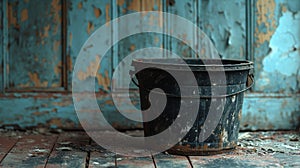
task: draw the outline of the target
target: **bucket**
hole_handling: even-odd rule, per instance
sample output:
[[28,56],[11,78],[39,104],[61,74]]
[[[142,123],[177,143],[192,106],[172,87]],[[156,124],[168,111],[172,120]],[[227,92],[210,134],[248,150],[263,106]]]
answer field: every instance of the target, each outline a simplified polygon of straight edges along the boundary
[[[221,59],[223,60],[207,59],[203,60],[199,59],[183,59],[194,75],[198,85],[200,97],[199,107],[196,119],[192,127],[186,135],[177,144],[166,151],[171,154],[186,155],[209,155],[224,152],[235,148],[237,143],[239,128],[241,117],[244,92],[253,86],[253,63],[245,60],[239,60]],[[182,62],[178,59],[174,58],[166,59],[158,59],[137,59],[133,60],[132,65],[136,70],[143,69],[143,70],[134,73],[138,82],[132,81],[139,87],[141,110],[146,110],[150,107],[149,96],[150,91],[154,88],[160,88],[166,93],[167,101],[163,112],[156,118],[147,122],[143,122],[145,137],[158,134],[168,128],[174,121],[177,117],[181,102],[193,100],[193,97],[180,97],[180,89],[175,79],[167,72],[162,69],[167,68],[169,72],[172,71],[180,75],[185,75]],[[198,137],[203,128],[204,123],[210,110],[210,106],[212,101],[225,102],[223,111],[219,120],[215,128],[206,140],[200,141]],[[219,75],[224,73],[227,80],[221,80],[217,83],[213,83],[214,87],[218,86],[225,89],[224,95],[212,95],[210,89],[212,85],[210,79],[210,75]],[[156,106],[155,102],[151,102],[151,106]],[[187,88],[189,79],[186,79],[186,81]],[[187,116],[189,111],[185,111]],[[148,68],[142,69],[147,66]]]

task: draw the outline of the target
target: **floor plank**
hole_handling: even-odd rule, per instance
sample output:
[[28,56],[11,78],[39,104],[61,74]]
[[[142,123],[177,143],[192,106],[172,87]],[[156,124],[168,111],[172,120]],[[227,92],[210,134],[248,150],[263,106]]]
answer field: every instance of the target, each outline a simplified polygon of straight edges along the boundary
[[117,156],[116,160],[117,166],[119,168],[151,168],[155,168],[155,166],[153,162],[152,157],[148,156],[150,157],[131,157],[121,156]]
[[7,167],[20,167],[24,168],[29,167],[44,167],[47,161],[47,159],[49,155],[52,150],[57,138],[57,136],[53,135],[52,136],[40,135],[24,135],[15,145],[3,160],[0,165],[1,166],[6,168]]
[[116,166],[116,154],[106,150],[93,141],[91,143],[91,151],[89,159],[89,168],[115,168]]
[[114,168],[116,166],[115,163],[115,154],[108,152],[104,153],[96,152],[91,152],[89,160],[89,168]]
[[57,142],[57,144],[56,142],[54,149],[51,153],[47,163],[46,168],[55,168],[59,167],[66,168],[85,167],[86,165],[86,159],[88,155],[88,151],[83,151],[81,148],[85,146],[89,146],[90,140],[90,138],[83,132],[67,132],[59,135]]
[[0,163],[3,160],[6,155],[12,148],[16,143],[18,140],[18,138],[14,137],[0,137]]
[[178,168],[183,168],[187,167],[190,168],[192,167],[189,162],[187,157],[183,156],[179,156],[163,154],[157,154],[159,155],[154,155],[153,157],[157,168],[163,168],[167,167]]

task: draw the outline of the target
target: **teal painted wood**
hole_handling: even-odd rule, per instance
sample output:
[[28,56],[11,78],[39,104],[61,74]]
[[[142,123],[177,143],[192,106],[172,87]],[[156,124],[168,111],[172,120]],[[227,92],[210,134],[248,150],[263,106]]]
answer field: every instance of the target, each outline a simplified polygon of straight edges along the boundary
[[[67,18],[68,22],[67,27],[67,49],[68,71],[68,87],[71,91],[72,75],[73,67],[80,50],[84,43],[92,34],[95,31],[102,26],[105,26],[105,23],[110,21],[112,16],[112,5],[109,0],[94,0],[90,1],[78,0],[67,0]],[[103,59],[103,61],[100,65],[99,72],[96,76],[96,91],[108,92],[110,87],[110,79],[112,75],[112,52],[111,50],[106,53],[105,57],[99,55],[98,60]],[[92,75],[87,68],[83,73],[79,74],[74,74],[78,77],[83,80],[91,76]],[[97,63],[89,65],[89,68],[96,68],[98,67]],[[111,32],[106,33],[110,34]],[[97,62],[97,60],[94,61]]]
[[202,30],[210,37],[222,58],[242,59],[246,59],[246,29],[246,0],[219,1],[202,0],[199,10],[199,25]]
[[[177,0],[173,0],[171,1],[163,1],[167,3],[165,3],[166,8],[166,12],[174,14],[184,18],[190,21],[196,25],[197,25],[197,8],[198,4],[197,1],[193,0],[185,0],[181,1]],[[183,42],[171,37],[166,37],[167,49],[181,57],[189,58],[192,57],[196,57],[195,52],[191,50],[190,46],[187,45]],[[196,42],[196,41],[195,37],[197,32],[194,31],[192,26],[190,31],[179,35],[179,36],[184,38],[189,41],[192,46],[194,46]],[[167,20],[167,31],[171,34],[172,30],[176,29],[180,29],[183,25],[179,24],[177,24],[178,20],[171,20],[169,17]]]
[[254,38],[255,46],[254,50],[255,72],[256,81],[254,91],[268,93],[299,93],[300,89],[300,59],[299,55],[300,45],[300,34],[299,30],[300,20],[300,1],[286,0],[281,0],[267,1],[257,0],[255,10],[255,14],[256,18],[255,23],[255,31]]
[[62,21],[61,17],[62,13],[61,9],[62,5],[62,1],[39,1],[33,0],[25,1],[11,0],[7,2],[7,14],[4,18],[8,20],[7,25],[2,25],[7,29],[7,33],[6,37],[8,41],[5,48],[7,53],[7,59],[5,63],[7,72],[6,83],[7,90],[20,90],[45,88],[53,90],[62,87],[62,68],[63,70],[62,61]]
[[[46,126],[52,128],[78,129],[82,128],[81,127],[75,111],[73,103],[71,94],[53,93],[26,93],[28,94],[20,93],[15,93],[13,94],[8,94],[0,97],[0,126],[10,125],[14,125],[21,128],[32,127],[40,125]],[[120,114],[117,110],[113,103],[111,95],[104,94],[97,94],[97,101],[102,112],[105,117],[109,123],[118,129],[126,129],[141,128],[141,123],[131,121]],[[139,105],[139,99],[133,99],[132,101],[134,105]],[[138,98],[138,93],[136,92],[130,96]],[[121,102],[123,97],[121,93],[118,97]],[[123,105],[124,109],[125,110],[130,112],[130,109],[126,109],[126,105]]]
[[[246,0],[236,0],[224,3],[204,0],[200,1],[159,1],[135,2],[134,0],[94,1],[67,0],[67,6],[64,10],[63,1],[37,1],[31,0],[21,1],[16,5],[17,0],[11,0],[6,8],[6,1],[1,1],[3,18],[1,25],[2,45],[4,49],[1,53],[0,58],[4,65],[0,71],[0,82],[4,83],[9,87],[6,91],[15,92],[30,91],[34,90],[45,91],[54,91],[64,86],[61,80],[67,80],[70,91],[72,71],[78,52],[85,41],[95,30],[113,18],[137,11],[148,9],[170,11],[197,22],[215,43],[218,49],[225,58],[246,59],[245,38],[246,34],[245,5]],[[291,0],[256,0],[251,2],[254,6],[253,20],[255,24],[252,30],[255,43],[246,50],[254,49],[254,53],[256,85],[254,91],[259,93],[247,93],[244,103],[241,129],[286,129],[295,128],[299,123],[299,90],[300,86],[299,39],[299,2]],[[19,93],[1,94],[0,105],[0,125],[11,124],[17,124],[22,127],[28,127],[42,125],[52,127],[79,128],[79,123],[72,102],[70,92],[59,94],[54,93],[50,94],[42,93]],[[96,77],[97,88],[99,92],[108,91],[113,68],[118,64],[120,60],[130,53],[144,47],[155,46],[163,46],[184,56],[186,47],[178,42],[171,42],[165,37],[151,34],[146,36],[140,35],[125,39],[107,53],[107,57],[101,67],[103,68]],[[99,99],[99,104],[112,124],[118,128],[141,128],[141,124],[128,120],[119,114],[113,104],[111,98],[108,94],[102,94],[102,100]],[[62,18],[63,14],[67,14],[67,26],[63,27],[63,21],[54,22],[53,18],[57,17]],[[49,27],[48,36],[44,38],[44,44],[42,44],[43,39],[39,35],[43,36],[44,30],[48,23],[55,23]],[[234,31],[230,36],[233,40],[232,45],[226,47],[228,40],[225,30]],[[122,29],[126,29],[127,25],[114,25],[113,34]],[[45,17],[32,16],[36,9],[32,6],[33,2],[40,7],[36,12]],[[32,31],[24,30],[30,23],[37,31],[38,37]],[[196,13],[199,18],[195,19],[189,11],[190,8],[198,8]],[[67,54],[63,55],[62,41],[65,36]],[[81,74],[76,74],[84,78],[90,75],[87,70]],[[14,64],[21,59],[25,59],[24,65]],[[133,99],[135,105],[139,105],[136,94]],[[43,62],[44,57],[47,66],[35,65]],[[66,79],[63,73],[65,67],[68,72]],[[62,35],[63,28],[67,29],[67,35]],[[53,50],[53,46],[60,44],[57,51]],[[33,55],[39,55],[36,63]],[[26,21],[26,13],[23,9],[27,9],[28,17]],[[54,8],[51,2],[59,4]],[[16,83],[10,86],[9,81]],[[218,28],[210,29],[210,25]],[[11,40],[17,38],[19,42]],[[37,41],[42,43],[29,43]],[[54,33],[57,26],[57,34]],[[10,48],[6,50],[8,43]],[[189,7],[188,2],[193,4]],[[16,12],[10,13],[5,10]],[[65,59],[66,64],[62,65]],[[252,34],[247,32],[247,36]],[[30,57],[25,57],[26,53]],[[56,54],[57,58],[52,57]],[[53,68],[54,63],[57,67]]]
[[252,93],[254,94],[246,94],[244,101],[242,112],[242,116],[240,128],[242,130],[282,130],[295,129],[300,126],[300,94],[292,94],[289,96],[282,94],[258,94]]
[[4,45],[3,45],[5,37],[4,39],[4,31],[3,27],[4,23],[3,14],[5,8],[3,6],[3,1],[1,1],[0,4],[0,11],[1,9],[0,16],[0,44],[1,48],[0,46],[0,93],[3,93],[4,89],[4,83],[3,76],[4,68],[3,64],[4,50]]

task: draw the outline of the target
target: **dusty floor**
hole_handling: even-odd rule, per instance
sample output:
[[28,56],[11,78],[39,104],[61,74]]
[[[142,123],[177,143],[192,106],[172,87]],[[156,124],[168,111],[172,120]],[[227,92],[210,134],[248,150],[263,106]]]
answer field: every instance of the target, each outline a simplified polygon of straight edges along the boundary
[[[300,167],[300,133],[295,131],[245,132],[240,132],[238,146],[236,150],[226,153],[210,156],[178,156],[165,154],[161,154],[152,156],[139,158],[119,156],[105,150],[92,141],[84,132],[67,131],[57,130],[51,131],[41,128],[40,129],[25,131],[16,131],[4,129],[0,129],[0,167],[92,167],[181,167],[271,167]],[[133,135],[140,134],[140,131],[132,131],[127,133]]]

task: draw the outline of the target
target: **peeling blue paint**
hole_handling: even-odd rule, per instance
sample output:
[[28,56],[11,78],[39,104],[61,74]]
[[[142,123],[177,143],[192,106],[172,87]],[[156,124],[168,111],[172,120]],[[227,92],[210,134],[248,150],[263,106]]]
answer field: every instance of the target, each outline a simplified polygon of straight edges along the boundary
[[[252,17],[257,19],[263,17],[259,23],[255,22],[252,28],[246,27],[246,9],[249,0],[218,1],[200,0],[202,1],[186,0],[163,1],[155,0],[140,1],[130,0],[118,1],[101,0],[57,0],[37,1],[5,0],[0,2],[0,19],[1,23],[0,30],[1,43],[0,56],[1,63],[0,78],[0,91],[4,92],[0,97],[0,125],[11,124],[17,124],[22,127],[45,125],[51,127],[80,128],[71,98],[72,69],[80,49],[87,38],[98,28],[112,19],[123,15],[142,10],[159,10],[179,15],[199,25],[212,40],[223,58],[245,59],[250,58],[246,50],[247,47],[254,50],[255,74],[255,86],[252,91],[246,94],[243,109],[241,129],[289,129],[294,128],[300,123],[299,119],[300,109],[299,101],[300,81],[300,33],[299,29],[300,21],[300,1],[294,0],[270,0],[266,1],[258,0],[253,1],[254,12]],[[132,52],[145,47],[155,46],[169,49],[184,57],[197,57],[182,43],[162,35],[152,34],[144,34],[124,39],[108,52],[96,81],[96,89],[100,92],[107,91],[109,86],[98,81],[107,79],[112,76],[113,71],[123,57]],[[130,121],[120,115],[114,106],[108,93],[102,93],[99,104],[112,124],[119,128],[140,128],[142,124]],[[126,29],[129,25],[114,25],[112,31],[117,32],[122,29]],[[255,41],[246,46],[246,40],[251,37]],[[51,23],[47,35],[43,34],[49,23]],[[254,34],[246,34],[247,29],[253,29]],[[167,27],[172,22],[168,20],[162,24]],[[53,50],[54,41],[62,40],[56,43],[57,50]],[[50,4],[58,2],[54,11]],[[194,44],[200,48],[201,44],[195,39]],[[134,102],[138,106],[138,98],[135,94]],[[193,37],[196,32],[186,32]],[[261,2],[266,6],[256,6]],[[59,65],[60,60],[67,65]],[[114,32],[113,39],[119,34]],[[62,44],[65,39],[66,49]],[[68,82],[66,87],[63,81]],[[53,91],[61,93],[48,93]],[[55,17],[63,20],[55,20]],[[63,34],[65,28],[67,34]],[[62,54],[65,48],[66,54]],[[66,75],[61,72],[67,71]],[[82,71],[87,73],[87,69]]]

